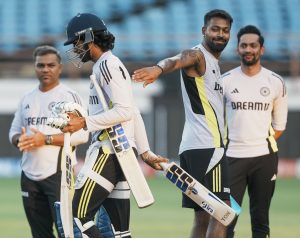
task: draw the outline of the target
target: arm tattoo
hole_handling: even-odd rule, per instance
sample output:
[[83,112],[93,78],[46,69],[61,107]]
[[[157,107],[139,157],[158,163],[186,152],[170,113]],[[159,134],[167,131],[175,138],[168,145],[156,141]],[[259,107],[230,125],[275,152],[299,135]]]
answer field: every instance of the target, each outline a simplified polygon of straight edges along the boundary
[[174,57],[170,58],[169,58],[159,61],[157,64],[158,66],[162,68],[162,72],[171,72],[175,70],[176,70],[176,61],[172,59],[176,58]]
[[198,68],[201,62],[203,62],[203,56],[201,52],[202,51],[191,49],[187,50],[184,50],[182,53],[170,58],[166,58],[166,59],[159,61],[157,65],[161,67],[163,70],[163,72],[171,72],[181,68],[193,67]]
[[202,55],[200,51],[198,50],[194,50],[195,49],[191,50],[186,50],[182,52],[181,57],[181,61],[182,59],[183,64],[187,64],[186,66],[198,65],[201,61],[202,59]]

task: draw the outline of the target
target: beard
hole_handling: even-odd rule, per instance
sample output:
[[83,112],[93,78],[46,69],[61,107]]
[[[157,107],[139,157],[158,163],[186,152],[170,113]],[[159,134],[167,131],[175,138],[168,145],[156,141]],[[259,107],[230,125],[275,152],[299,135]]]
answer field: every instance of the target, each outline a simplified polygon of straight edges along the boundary
[[82,62],[85,63],[91,60],[91,57],[89,48],[87,44],[84,44],[83,46],[83,50],[84,50],[80,57]]
[[252,59],[248,60],[244,57],[247,55],[242,55],[241,58],[243,64],[247,66],[251,66],[256,64],[258,62],[259,58],[260,57],[256,57],[255,54]]
[[[221,43],[215,44],[213,40],[206,40],[206,43],[210,49],[214,52],[215,52],[219,53],[223,51],[226,46],[228,42],[229,41],[225,41],[224,39],[224,43],[220,44]],[[217,40],[219,40],[218,38]]]

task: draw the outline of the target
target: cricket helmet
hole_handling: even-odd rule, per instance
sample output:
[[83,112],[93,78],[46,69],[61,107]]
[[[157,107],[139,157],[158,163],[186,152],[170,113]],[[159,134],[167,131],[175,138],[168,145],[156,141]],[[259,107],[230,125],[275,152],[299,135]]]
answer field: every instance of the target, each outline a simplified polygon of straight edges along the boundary
[[104,23],[100,18],[93,14],[87,13],[78,13],[76,16],[71,19],[66,28],[67,40],[64,44],[64,45],[68,45],[74,43],[80,36],[81,35],[85,34],[88,32],[102,31],[106,31],[108,29],[107,28]]

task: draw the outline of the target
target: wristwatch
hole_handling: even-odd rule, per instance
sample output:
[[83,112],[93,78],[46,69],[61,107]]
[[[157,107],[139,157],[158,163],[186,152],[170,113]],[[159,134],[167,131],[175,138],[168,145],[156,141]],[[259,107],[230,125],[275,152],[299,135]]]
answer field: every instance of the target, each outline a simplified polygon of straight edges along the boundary
[[52,145],[53,141],[53,136],[51,135],[46,135],[45,138],[45,144],[48,145]]

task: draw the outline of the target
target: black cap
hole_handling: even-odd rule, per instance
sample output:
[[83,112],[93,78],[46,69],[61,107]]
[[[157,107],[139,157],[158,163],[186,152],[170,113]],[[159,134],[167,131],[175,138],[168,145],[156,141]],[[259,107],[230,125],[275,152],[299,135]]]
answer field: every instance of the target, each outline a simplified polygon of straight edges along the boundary
[[64,45],[68,45],[73,43],[74,41],[78,39],[79,35],[83,34],[87,31],[103,31],[107,30],[107,28],[104,23],[100,18],[95,15],[88,13],[78,13],[76,16],[71,19],[66,28],[67,40],[64,44]]

